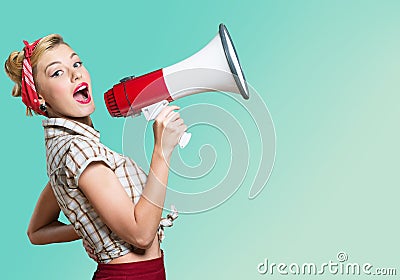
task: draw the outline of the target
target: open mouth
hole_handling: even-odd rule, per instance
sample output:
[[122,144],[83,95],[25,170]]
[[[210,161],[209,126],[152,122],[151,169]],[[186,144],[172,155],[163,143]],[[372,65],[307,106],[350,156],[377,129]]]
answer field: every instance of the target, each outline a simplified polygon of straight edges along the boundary
[[82,83],[78,85],[74,91],[73,98],[78,102],[82,104],[86,104],[90,102],[91,100],[88,89],[88,84],[86,83]]

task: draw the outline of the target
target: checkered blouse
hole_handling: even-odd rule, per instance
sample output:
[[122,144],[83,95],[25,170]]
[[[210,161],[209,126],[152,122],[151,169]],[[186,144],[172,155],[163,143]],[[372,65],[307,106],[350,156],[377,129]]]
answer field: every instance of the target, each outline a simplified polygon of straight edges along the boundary
[[147,176],[141,168],[131,159],[115,152],[100,143],[100,133],[88,125],[77,122],[60,118],[50,118],[43,121],[45,136],[47,167],[47,172],[54,192],[61,209],[74,227],[77,233],[89,243],[94,249],[100,263],[107,263],[111,260],[126,254],[135,249],[132,245],[125,242],[110,230],[102,221],[79,188],[77,183],[81,174],[90,163],[96,161],[101,161],[108,165],[115,173],[127,193],[134,203],[138,201],[146,181]]

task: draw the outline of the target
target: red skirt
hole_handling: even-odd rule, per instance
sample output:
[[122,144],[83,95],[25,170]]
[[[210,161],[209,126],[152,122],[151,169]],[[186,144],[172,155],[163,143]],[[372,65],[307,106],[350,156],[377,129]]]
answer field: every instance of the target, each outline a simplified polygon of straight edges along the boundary
[[162,256],[158,258],[149,260],[129,263],[113,264],[98,264],[97,269],[93,276],[92,280],[165,280],[166,278],[164,264],[163,253]]

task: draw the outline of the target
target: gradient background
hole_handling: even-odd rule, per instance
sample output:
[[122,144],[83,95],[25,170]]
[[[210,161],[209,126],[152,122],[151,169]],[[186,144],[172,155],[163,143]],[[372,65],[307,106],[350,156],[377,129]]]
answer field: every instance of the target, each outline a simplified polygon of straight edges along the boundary
[[[102,141],[115,150],[122,151],[123,119],[110,119],[102,100],[102,93],[122,77],[133,74],[140,75],[181,60],[198,50],[216,34],[219,23],[225,22],[233,38],[249,83],[256,89],[266,103],[274,121],[277,142],[275,167],[265,188],[255,200],[249,200],[247,196],[252,180],[246,176],[243,186],[228,200],[217,208],[199,214],[181,215],[173,228],[167,230],[167,237],[162,246],[166,253],[167,279],[313,279],[309,276],[259,275],[256,266],[266,258],[275,263],[321,263],[336,260],[336,254],[342,250],[349,255],[349,262],[370,263],[376,268],[396,268],[399,275],[399,196],[400,116],[400,1],[174,1],[146,2],[119,1],[91,4],[84,1],[38,2],[0,3],[1,44],[0,55],[3,62],[11,51],[23,48],[22,39],[31,41],[50,33],[60,33],[78,53],[91,73],[97,108],[93,118],[96,128],[102,132]],[[12,84],[3,72],[0,76],[0,97],[2,125],[1,143],[2,167],[1,231],[3,279],[91,279],[96,264],[86,256],[80,242],[42,246],[31,246],[25,233],[35,202],[47,180],[43,134],[40,117],[26,118],[21,101],[11,97]],[[350,276],[330,275],[326,273],[323,279],[395,279],[395,276]],[[191,145],[185,153],[197,155],[196,145]],[[225,108],[240,119],[241,110]],[[247,138],[258,137],[249,130]],[[225,139],[215,145],[217,151]],[[187,98],[188,105],[196,99]]]

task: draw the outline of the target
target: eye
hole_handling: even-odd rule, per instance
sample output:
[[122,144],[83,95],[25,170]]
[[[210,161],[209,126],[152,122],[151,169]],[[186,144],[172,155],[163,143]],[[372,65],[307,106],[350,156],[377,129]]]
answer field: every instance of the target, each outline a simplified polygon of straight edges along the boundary
[[54,72],[51,76],[52,77],[58,77],[62,75],[63,73],[63,71],[62,70],[58,70]]
[[76,62],[73,64],[74,69],[75,68],[79,68],[78,67],[82,66],[83,63],[80,61]]

